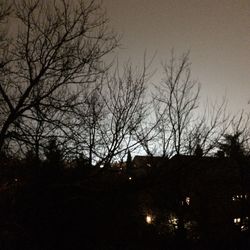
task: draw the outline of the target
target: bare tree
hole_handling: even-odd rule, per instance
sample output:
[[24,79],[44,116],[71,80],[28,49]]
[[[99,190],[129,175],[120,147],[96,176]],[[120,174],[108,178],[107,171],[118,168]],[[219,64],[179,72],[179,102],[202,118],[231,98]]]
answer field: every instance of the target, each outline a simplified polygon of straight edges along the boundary
[[138,130],[136,134],[138,142],[140,142],[140,145],[145,152],[149,156],[159,155],[163,157],[169,157],[169,148],[172,138],[172,134],[170,130],[169,131],[168,121],[164,112],[164,108],[161,102],[155,101],[153,96],[152,102],[151,100],[147,105],[147,109],[149,112],[148,119],[143,121]]
[[[105,117],[104,106],[104,102],[102,101],[100,93],[102,91],[100,87],[97,87],[85,100],[86,107],[85,114],[86,112],[85,121],[83,125],[84,128],[87,141],[86,141],[88,152],[89,165],[91,166],[93,162],[94,153],[99,150],[98,149],[99,145],[100,147],[100,139],[99,134],[100,124],[104,118]],[[87,131],[87,136],[86,134]]]
[[[117,46],[117,40],[115,35],[107,29],[107,20],[101,9],[101,6],[95,0],[87,1],[80,0],[73,3],[67,0],[44,1],[38,0],[21,0],[14,2],[12,16],[18,26],[18,31],[14,36],[7,52],[10,59],[1,69],[0,96],[0,100],[1,104],[0,109],[1,113],[0,136],[0,151],[7,137],[11,137],[12,132],[18,124],[22,122],[27,123],[25,116],[29,115],[38,106],[48,105],[60,109],[60,106],[66,107],[72,101],[77,89],[81,86],[91,82],[95,82],[101,72],[105,70],[103,62],[103,57]],[[61,101],[61,95],[62,91],[68,93]],[[32,94],[39,88],[39,95]]]
[[197,147],[201,147],[204,156],[214,152],[214,150],[218,147],[218,143],[221,139],[228,128],[230,124],[230,116],[227,112],[226,98],[219,104],[216,103],[212,104],[207,103],[195,120],[192,125],[187,136],[187,139],[185,143],[186,153],[192,155],[194,154]]
[[132,149],[139,145],[135,135],[138,128],[144,118],[146,113],[144,96],[145,94],[145,84],[147,79],[146,68],[145,64],[142,70],[135,70],[128,62],[122,70],[118,65],[114,71],[104,75],[101,83],[84,98],[82,110],[78,113],[82,115],[77,124],[81,125],[78,131],[83,131],[81,138],[78,134],[78,145],[81,145],[83,150],[85,151],[92,162],[95,157],[95,161],[108,166],[114,159],[117,156],[123,157],[127,153],[128,149]]
[[71,139],[67,143],[71,145],[71,149],[74,154],[83,154],[88,160],[90,166],[97,163],[107,166],[118,156],[122,158],[127,153],[128,149],[133,149],[139,145],[136,135],[136,132],[144,119],[146,115],[146,103],[144,97],[146,89],[145,84],[147,80],[146,68],[145,64],[141,70],[133,68],[129,62],[121,69],[119,65],[104,74],[100,80],[96,85],[86,85],[85,89],[78,98],[78,105],[72,108],[71,118],[74,122],[72,127],[67,129],[67,133]]
[[72,128],[68,132],[71,136],[71,149],[74,155],[80,154],[84,156],[88,161],[89,166],[93,165],[93,159],[97,157],[97,153],[102,145],[100,140],[100,125],[102,121],[105,117],[105,103],[104,103],[101,95],[103,86],[102,81],[96,85],[90,85],[86,86],[84,93],[82,93],[78,100],[78,106],[73,107],[71,117],[74,120]]
[[189,57],[189,53],[183,54],[179,60],[176,59],[172,50],[171,58],[167,64],[163,65],[164,73],[163,82],[162,80],[161,86],[157,86],[157,92],[155,99],[161,106],[161,110],[156,111],[159,113],[162,120],[159,124],[160,135],[164,146],[163,151],[165,155],[167,150],[170,155],[174,153],[179,154],[184,151],[184,146],[188,132],[191,127],[191,125],[195,118],[194,112],[198,106],[198,100],[200,89],[200,85],[195,81],[191,79],[191,71]]
[[105,120],[101,125],[101,136],[103,147],[103,152],[101,152],[101,158],[104,164],[108,166],[115,156],[127,153],[128,149],[132,149],[139,144],[136,137],[136,132],[142,122],[145,118],[146,114],[145,90],[145,84],[147,80],[147,67],[144,62],[143,70],[135,70],[130,64],[126,64],[121,75],[118,69],[118,67],[112,76],[106,78],[107,89],[104,93],[103,98],[107,111],[107,115]]
[[[28,112],[30,113],[23,114],[21,119],[23,120],[16,125],[11,132],[12,143],[16,143],[14,147],[18,149],[22,154],[26,154],[27,150],[31,152],[35,155],[32,157],[38,161],[44,156],[43,151],[44,153],[44,148],[50,138],[55,136],[58,131],[58,127],[54,125],[57,119],[58,121],[58,114],[59,116],[58,110],[52,109],[49,105],[45,106],[38,105]],[[62,124],[60,122],[60,129]]]
[[[218,143],[228,129],[230,122],[230,117],[226,109],[227,105],[225,97],[220,104],[206,104],[204,108],[199,107],[199,97],[200,87],[199,83],[191,79],[191,65],[189,59],[189,53],[186,53],[177,60],[172,50],[171,59],[163,66],[164,72],[163,79],[160,86],[156,85],[155,91],[153,95],[153,111],[151,114],[151,120],[155,120],[154,125],[150,128],[153,128],[141,142],[142,147],[148,155],[152,155],[156,154],[164,157],[182,153],[185,154],[194,154],[197,147],[201,149],[203,154],[206,155],[210,153],[218,147]],[[146,134],[145,131],[149,131],[144,127],[140,130],[139,138]]]

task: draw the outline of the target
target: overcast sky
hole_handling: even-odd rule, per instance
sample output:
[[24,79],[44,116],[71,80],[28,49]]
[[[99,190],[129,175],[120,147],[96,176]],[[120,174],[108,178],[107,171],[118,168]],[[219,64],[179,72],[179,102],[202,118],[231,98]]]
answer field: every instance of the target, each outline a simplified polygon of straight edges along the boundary
[[[250,105],[246,105],[250,99],[250,0],[135,0],[103,0],[103,7],[106,8],[111,27],[117,32],[122,35],[122,48],[118,53],[121,60],[129,58],[136,63],[142,61],[145,49],[149,57],[157,53],[152,66],[159,69],[159,62],[167,60],[172,48],[179,54],[188,50],[191,51],[190,57],[192,62],[192,69],[193,77],[201,82],[203,96],[220,98],[225,94],[228,96],[230,109],[235,112],[244,108],[250,112]],[[154,80],[155,82],[161,77],[156,73]]]

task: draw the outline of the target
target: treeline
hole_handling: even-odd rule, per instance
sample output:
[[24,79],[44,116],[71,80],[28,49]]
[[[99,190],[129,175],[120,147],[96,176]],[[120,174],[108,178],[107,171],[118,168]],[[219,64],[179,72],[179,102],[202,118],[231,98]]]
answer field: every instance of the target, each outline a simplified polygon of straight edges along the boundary
[[51,143],[60,151],[58,162],[85,159],[88,166],[97,165],[109,166],[113,161],[125,159],[128,151],[132,152],[139,148],[149,155],[170,156],[174,154],[193,154],[198,147],[202,149],[202,154],[207,155],[215,152],[223,141],[224,135],[237,135],[242,147],[248,148],[248,116],[242,112],[239,116],[229,115],[226,110],[226,100],[224,99],[218,104],[206,104],[204,109],[200,104],[200,84],[192,79],[189,52],[177,58],[173,51],[171,56],[162,67],[162,81],[150,85],[150,64],[146,57],[140,66],[134,66],[130,62],[122,66],[108,60],[119,47],[120,37],[108,27],[108,20],[102,7],[98,1],[69,1],[57,0],[53,2],[36,0],[28,1],[24,0],[11,2],[0,0],[0,52],[1,56],[0,67],[0,150],[2,159],[14,157],[20,158],[31,157],[39,161],[45,161],[49,159]]

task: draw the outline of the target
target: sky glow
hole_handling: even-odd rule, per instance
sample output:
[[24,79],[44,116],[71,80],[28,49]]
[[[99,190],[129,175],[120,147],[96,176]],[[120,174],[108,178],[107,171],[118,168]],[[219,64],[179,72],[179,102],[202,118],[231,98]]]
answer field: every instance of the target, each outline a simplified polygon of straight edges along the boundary
[[147,51],[148,58],[152,58],[156,53],[152,66],[152,70],[158,70],[151,81],[156,82],[160,81],[161,77],[160,72],[160,63],[169,59],[170,51],[173,47],[178,55],[189,50],[192,64],[192,72],[193,78],[198,80],[202,84],[201,93],[203,99],[219,100],[226,95],[229,101],[229,108],[231,112],[236,113],[244,108],[248,112],[250,109],[248,102],[250,99],[250,93],[249,89],[250,83],[250,0],[240,0],[236,1],[228,0],[174,0],[129,0],[125,1],[121,0],[103,0],[103,5],[110,20],[110,24],[116,32],[122,35],[121,48],[117,53],[119,60],[125,60],[130,59],[135,64],[142,63],[144,51]]

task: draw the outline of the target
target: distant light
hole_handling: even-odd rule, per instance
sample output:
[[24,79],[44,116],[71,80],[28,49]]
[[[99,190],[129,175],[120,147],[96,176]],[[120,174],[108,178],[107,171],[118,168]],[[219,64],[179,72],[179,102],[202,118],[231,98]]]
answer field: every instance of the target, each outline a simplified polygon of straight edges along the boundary
[[129,177],[129,180],[132,180],[132,177]]
[[190,197],[186,197],[186,199],[185,200],[187,205],[189,206],[190,205],[190,201],[191,201]]
[[104,167],[103,163],[101,166],[100,164],[100,168],[104,168]]
[[13,180],[16,182],[19,180],[16,178]]
[[239,201],[243,199],[247,200],[248,198],[248,194],[234,194],[232,197],[232,201]]
[[148,215],[146,217],[146,222],[149,224],[153,223],[152,222],[152,216]]
[[176,230],[178,227],[178,219],[175,215],[171,214],[169,220],[169,224],[173,225]]
[[241,218],[234,218],[234,224],[238,225],[241,221]]

